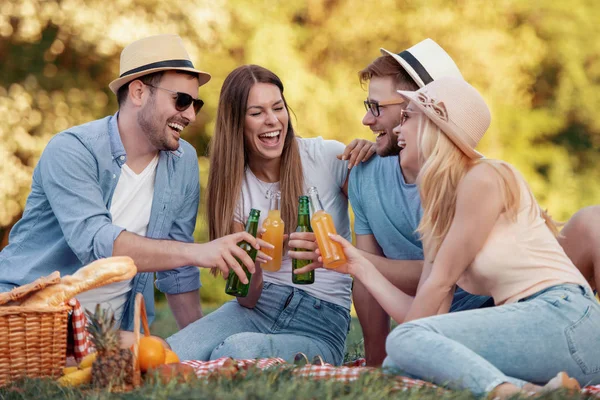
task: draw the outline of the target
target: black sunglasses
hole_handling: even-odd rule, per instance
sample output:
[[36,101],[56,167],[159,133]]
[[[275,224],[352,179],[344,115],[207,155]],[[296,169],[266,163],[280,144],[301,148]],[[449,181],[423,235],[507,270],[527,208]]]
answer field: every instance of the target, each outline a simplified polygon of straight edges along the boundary
[[188,109],[193,102],[193,107],[196,115],[200,110],[204,104],[203,100],[199,99],[195,99],[190,95],[186,93],[178,92],[174,91],[164,88],[148,84],[144,85],[167,91],[175,95],[176,95],[175,100],[175,107],[177,111],[182,112]]

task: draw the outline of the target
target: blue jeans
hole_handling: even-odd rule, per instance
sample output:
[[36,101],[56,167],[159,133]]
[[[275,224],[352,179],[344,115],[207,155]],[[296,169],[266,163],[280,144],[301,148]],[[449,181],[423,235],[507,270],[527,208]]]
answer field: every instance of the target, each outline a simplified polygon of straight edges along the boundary
[[487,296],[475,295],[469,293],[457,286],[454,294],[452,304],[451,303],[450,313],[455,312],[478,309],[490,307],[494,307],[494,302],[492,297]]
[[291,360],[297,352],[303,352],[310,358],[320,354],[326,362],[338,365],[343,362],[345,343],[350,324],[350,315],[348,310],[338,305],[318,299],[297,288],[265,282],[261,296],[255,308],[251,309],[240,306],[237,300],[230,301],[215,311],[191,324],[166,340],[181,359],[211,360],[226,356],[241,359],[276,357]]
[[384,362],[384,367],[403,371],[411,376],[462,389],[468,389],[477,394],[487,393],[502,383],[511,383],[521,387],[527,382],[545,384],[560,371],[565,371],[582,385],[600,384],[600,306],[589,289],[573,284],[562,284],[545,289],[516,303],[483,309],[442,315],[412,321],[399,326],[387,337],[386,348],[388,356]]

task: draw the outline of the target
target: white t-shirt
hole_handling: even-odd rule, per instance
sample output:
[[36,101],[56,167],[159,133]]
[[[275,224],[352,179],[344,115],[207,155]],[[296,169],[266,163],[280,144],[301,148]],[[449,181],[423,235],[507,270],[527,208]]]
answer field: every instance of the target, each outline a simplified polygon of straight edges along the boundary
[[[110,209],[113,224],[124,228],[128,231],[142,236],[146,235],[150,218],[154,189],[154,184],[159,157],[157,155],[140,174],[136,174],[125,163],[122,168],[120,177],[114,192]],[[132,279],[107,285],[81,293],[77,298],[84,309],[94,310],[97,304],[101,304],[105,308],[111,308],[115,315],[116,320],[120,322],[132,285]]]
[[[348,201],[341,191],[348,173],[347,162],[338,160],[336,156],[344,151],[345,146],[340,142],[318,138],[309,139],[297,138],[304,175],[304,190],[306,194],[309,187],[313,186],[317,187],[320,199],[325,210],[332,215],[337,233],[351,241],[351,235],[348,211]],[[292,283],[292,261],[285,248],[281,269],[276,272],[263,271],[263,278],[266,282],[297,287],[315,297],[341,306],[350,309],[352,280],[350,276],[330,270],[322,269],[315,270],[315,283],[307,285],[296,285]],[[246,168],[242,189],[241,197],[236,208],[234,220],[244,226],[249,216],[250,210],[254,208],[261,211],[259,228],[267,215],[270,205],[265,195],[266,190],[276,191],[280,189],[279,182],[273,184],[261,181],[256,178],[249,168]]]

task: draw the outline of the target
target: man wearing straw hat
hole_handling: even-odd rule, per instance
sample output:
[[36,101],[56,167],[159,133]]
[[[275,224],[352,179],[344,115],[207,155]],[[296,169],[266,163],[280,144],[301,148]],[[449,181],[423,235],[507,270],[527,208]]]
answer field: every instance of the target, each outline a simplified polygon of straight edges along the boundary
[[[407,90],[414,91],[437,78],[448,75],[462,78],[460,71],[450,56],[433,40],[427,39],[397,54],[381,48],[382,55],[358,73],[362,83],[368,83],[368,98],[364,102],[366,110],[362,123],[371,129],[376,136],[376,152],[378,156],[357,165],[352,169],[349,181],[349,197],[355,216],[356,244],[388,279],[407,294],[415,295],[423,263],[422,245],[416,232],[422,215],[419,193],[416,185],[407,183],[400,167],[400,152],[396,136],[392,131],[400,122],[401,112],[407,105],[396,90]],[[364,335],[365,353],[368,365],[380,365],[385,357],[385,339],[390,329],[390,318],[374,298],[359,281],[355,280],[353,290],[354,304]],[[490,297],[474,296],[457,288],[452,311],[458,311],[494,305]]]
[[198,88],[210,80],[210,75],[195,68],[178,35],[156,35],[131,43],[121,53],[120,76],[108,85],[118,98],[119,110],[115,115],[70,128],[58,134],[49,142],[34,171],[32,187],[22,218],[12,229],[8,245],[0,254],[0,291],[6,291],[57,270],[67,276],[96,259],[124,255],[132,257],[139,271],[131,281],[119,282],[88,291],[77,297],[85,308],[92,309],[99,303],[114,310],[122,329],[132,330],[135,294],[144,293],[149,319],[154,315],[154,272],[157,272],[156,285],[166,296],[180,328],[201,317],[198,267],[217,267],[227,274],[231,268],[245,282],[247,278],[234,257],[239,257],[252,272],[255,264],[236,244],[245,239],[258,248],[256,240],[245,232],[227,236],[205,244],[194,244],[192,235],[195,227],[200,192],[198,162],[194,147],[180,138],[181,131],[194,120],[203,103],[198,97]]

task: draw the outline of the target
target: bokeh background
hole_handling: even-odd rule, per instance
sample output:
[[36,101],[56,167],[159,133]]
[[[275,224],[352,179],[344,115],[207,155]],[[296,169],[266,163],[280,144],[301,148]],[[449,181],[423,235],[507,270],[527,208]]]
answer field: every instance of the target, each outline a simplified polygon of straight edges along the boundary
[[[0,248],[7,244],[9,228],[20,218],[31,183],[32,171],[50,137],[63,129],[116,112],[118,102],[106,85],[118,75],[120,50],[133,40],[159,33],[179,33],[197,67],[213,74],[211,82],[199,91],[206,104],[195,124],[187,128],[183,136],[198,149],[202,186],[206,184],[208,165],[206,153],[213,129],[220,87],[227,74],[241,64],[256,63],[276,71],[286,86],[285,94],[296,116],[295,125],[302,137],[322,136],[348,143],[354,138],[372,139],[370,131],[360,124],[366,90],[359,84],[357,72],[378,56],[380,46],[398,52],[430,36],[452,55],[466,79],[482,92],[492,109],[493,123],[479,149],[490,158],[502,158],[516,165],[528,179],[538,200],[557,220],[566,220],[581,207],[600,203],[600,151],[600,7],[597,0],[572,0],[565,2],[550,0],[426,0],[377,0],[312,0],[275,2],[271,0],[187,0],[1,0],[0,5]],[[208,302],[223,302],[222,283],[204,277],[203,299]],[[202,202],[195,238],[201,242],[207,238]]]

